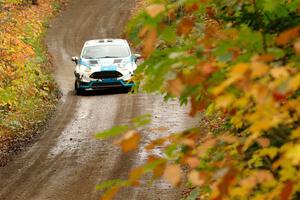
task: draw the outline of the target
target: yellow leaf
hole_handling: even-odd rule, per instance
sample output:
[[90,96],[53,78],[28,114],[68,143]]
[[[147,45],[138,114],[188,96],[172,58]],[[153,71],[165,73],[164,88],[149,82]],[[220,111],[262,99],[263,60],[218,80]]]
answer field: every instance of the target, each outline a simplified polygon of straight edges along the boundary
[[294,130],[291,132],[291,139],[299,139],[300,137],[300,128],[298,128]]
[[295,91],[299,88],[300,84],[300,74],[297,74],[297,75],[291,78],[288,84],[288,90]]
[[261,63],[260,63],[254,62],[256,63],[252,63],[251,68],[252,72],[251,73],[251,78],[255,78],[260,77],[265,75],[269,72],[270,68],[268,65]]
[[234,77],[238,76],[239,77],[244,75],[249,69],[250,65],[245,63],[240,63],[236,65],[231,69],[230,74],[230,76]]
[[174,164],[172,165],[168,165],[166,168],[163,176],[165,180],[172,184],[173,186],[177,186],[180,182],[182,177],[182,171],[179,165]]
[[289,76],[289,74],[286,68],[280,67],[276,68],[273,68],[270,73],[271,73],[271,75],[275,78],[285,78]]
[[229,106],[230,106],[230,105],[234,100],[234,95],[230,94],[227,94],[217,97],[216,102],[216,107],[219,108],[225,108]]
[[192,186],[199,186],[203,185],[205,181],[204,180],[200,178],[200,175],[198,171],[194,170],[190,172],[188,176],[189,181],[194,185]]
[[286,155],[286,159],[287,158],[291,160],[293,164],[298,165],[300,162],[300,145],[295,145],[295,146],[291,148],[291,149],[287,151]]
[[222,82],[221,84],[212,89],[212,94],[217,95],[222,94],[220,93],[224,92],[225,89],[237,80],[238,80],[239,76],[235,76],[231,77]]

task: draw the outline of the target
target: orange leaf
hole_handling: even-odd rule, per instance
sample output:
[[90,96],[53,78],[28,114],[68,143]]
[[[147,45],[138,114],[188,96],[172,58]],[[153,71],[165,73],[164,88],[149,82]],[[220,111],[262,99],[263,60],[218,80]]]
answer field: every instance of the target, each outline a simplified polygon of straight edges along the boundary
[[265,148],[269,146],[270,144],[270,140],[267,138],[258,138],[257,141],[261,146]]
[[138,167],[134,169],[130,172],[130,176],[129,179],[131,182],[135,182],[140,179],[142,175],[144,172],[144,171],[143,167]]
[[105,193],[101,198],[100,200],[112,200],[117,193],[120,189],[120,186],[115,186],[113,187],[106,192]]
[[121,146],[123,152],[127,153],[128,152],[136,149],[140,141],[140,136],[137,131],[133,130],[132,130],[128,132],[118,141],[115,143]]
[[184,85],[181,79],[177,77],[176,79],[170,80],[168,82],[167,89],[171,95],[179,97],[182,93],[184,88]]
[[182,176],[182,171],[179,165],[174,164],[172,165],[168,165],[166,168],[163,176],[165,180],[166,180],[174,186],[176,186],[180,183]]
[[200,173],[198,171],[194,170],[190,172],[188,176],[189,181],[195,186],[201,186],[203,185],[205,181],[204,180],[200,178]]
[[162,4],[153,4],[151,5],[146,8],[146,12],[153,18],[160,14],[161,13],[165,10],[165,6]]
[[261,55],[253,58],[253,61],[260,62],[270,62],[274,60],[275,58],[276,57],[272,54],[263,54],[265,55]]
[[185,7],[185,12],[187,13],[191,13],[196,11],[200,8],[199,7],[196,3],[191,4],[193,5],[189,5]]
[[281,192],[281,200],[287,200],[291,199],[291,195],[293,190],[294,183],[290,181],[287,181],[284,186],[282,191]]
[[281,33],[277,38],[276,41],[277,45],[284,45],[295,39],[299,34],[299,27],[295,27],[295,28],[290,29]]
[[153,173],[154,178],[158,179],[159,178],[163,176],[166,166],[166,164],[164,163],[162,163],[160,164],[154,168]]
[[299,55],[300,55],[300,38],[298,39],[297,40],[294,44],[294,49],[296,54]]
[[191,17],[184,17],[181,21],[177,27],[177,34],[180,35],[187,35],[191,32],[193,28],[195,23],[195,19]]
[[157,33],[156,29],[150,29],[150,31],[149,29],[145,35],[143,46],[143,50],[142,52],[144,57],[149,57],[149,55],[153,52],[155,48],[155,44],[157,39]]
[[187,159],[186,157],[186,163],[191,167],[189,168],[193,168],[191,169],[198,167],[200,163],[199,159],[195,157],[188,157]]
[[145,148],[148,152],[149,151],[155,148],[155,147],[163,145],[166,141],[166,138],[160,138],[156,140],[155,140],[148,144]]
[[236,177],[237,172],[236,170],[231,168],[232,169],[229,169],[223,177],[222,181],[218,184],[219,195],[216,197],[212,199],[215,200],[223,199],[223,197],[227,196],[229,192],[229,188],[233,183]]

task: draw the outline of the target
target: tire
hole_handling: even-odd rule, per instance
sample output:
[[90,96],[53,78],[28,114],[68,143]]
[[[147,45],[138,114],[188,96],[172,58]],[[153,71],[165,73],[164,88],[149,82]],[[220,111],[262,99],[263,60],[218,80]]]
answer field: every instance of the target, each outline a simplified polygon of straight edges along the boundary
[[75,88],[76,95],[82,95],[84,93],[84,89],[80,89],[80,87],[79,89],[80,83],[77,79],[74,84],[74,88]]

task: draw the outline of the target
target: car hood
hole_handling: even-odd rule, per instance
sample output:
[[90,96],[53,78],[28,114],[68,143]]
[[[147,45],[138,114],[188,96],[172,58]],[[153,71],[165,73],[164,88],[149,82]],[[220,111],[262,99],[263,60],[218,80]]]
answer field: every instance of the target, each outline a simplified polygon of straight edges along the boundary
[[92,59],[85,59],[81,58],[79,63],[82,65],[93,68],[94,67],[110,67],[115,66],[113,67],[118,67],[122,65],[125,65],[133,61],[130,55],[129,57],[121,58],[110,58]]

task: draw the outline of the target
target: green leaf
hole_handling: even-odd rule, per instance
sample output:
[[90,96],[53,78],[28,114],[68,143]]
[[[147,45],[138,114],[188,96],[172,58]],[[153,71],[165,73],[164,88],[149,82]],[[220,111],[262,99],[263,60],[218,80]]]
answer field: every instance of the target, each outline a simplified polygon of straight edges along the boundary
[[119,179],[114,179],[116,180],[111,180],[105,181],[96,186],[96,190],[106,190],[112,187],[117,185],[124,186],[128,184],[128,181],[121,180]]
[[166,27],[168,28],[165,28],[161,36],[162,36],[162,39],[169,43],[174,43],[176,40],[176,35],[177,37],[175,29],[171,27]]
[[276,8],[279,6],[281,1],[279,0],[265,0],[263,6],[265,11],[269,11],[270,12],[276,11]]
[[96,134],[96,138],[101,139],[105,139],[105,138],[117,136],[129,130],[131,128],[127,125],[123,125],[119,126],[116,126],[110,129]]
[[147,124],[151,123],[151,121],[152,115],[148,114],[144,114],[146,115],[142,115],[133,119],[132,120],[133,123],[136,128],[147,125]]

